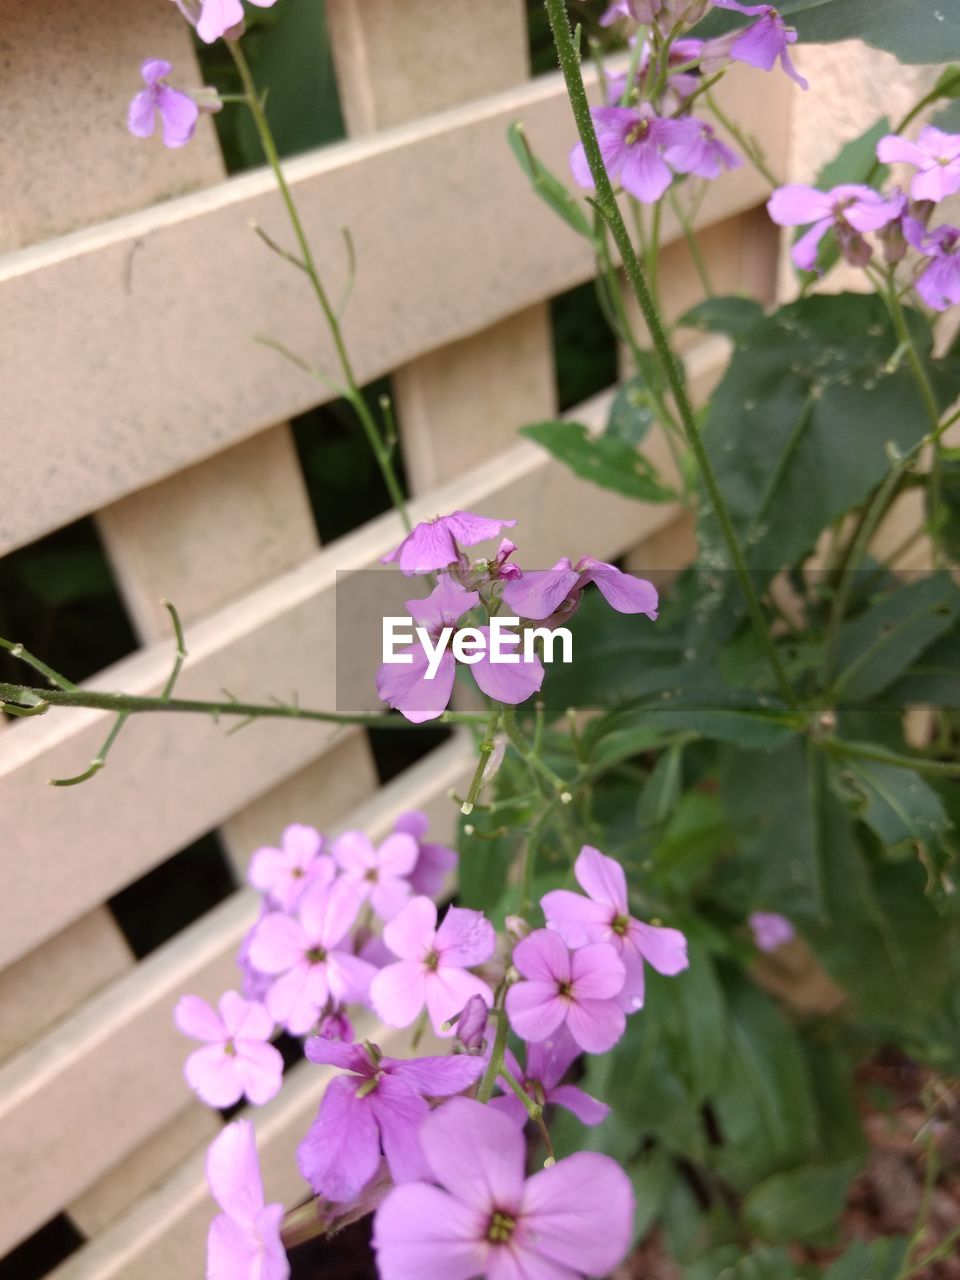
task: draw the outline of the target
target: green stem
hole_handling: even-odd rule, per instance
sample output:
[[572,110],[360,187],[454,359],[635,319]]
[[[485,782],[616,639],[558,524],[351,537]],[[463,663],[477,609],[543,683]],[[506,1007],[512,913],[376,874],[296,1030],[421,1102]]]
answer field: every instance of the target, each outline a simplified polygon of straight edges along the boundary
[[[221,717],[238,717],[242,719],[285,719],[315,721],[343,725],[363,725],[394,729],[417,729],[422,727],[394,714],[346,714],[302,708],[291,704],[255,704],[229,700],[178,699],[103,692],[89,689],[47,690],[0,682],[0,711],[7,702],[16,707],[31,707],[37,715],[51,706],[98,709],[121,714],[154,713],[205,714],[217,719]],[[483,724],[484,716],[450,711],[443,713],[434,724]]]
[[226,40],[227,45],[240,77],[247,105],[253,118],[265,157],[275,176],[302,258],[297,264],[304,269],[309,278],[334,343],[346,386],[346,397],[357,415],[380,470],[392,503],[408,532],[412,528],[406,505],[406,501],[387,445],[366,403],[353,369],[338,316],[322,283],[302,221],[284,172],[274,137],[261,99],[241,45],[235,40]]
[[669,345],[664,328],[622,217],[599,147],[582,78],[579,60],[567,18],[564,0],[544,0],[577,127],[596,188],[596,205],[609,226],[651,337],[657,358],[674,398],[687,441],[694,455],[723,537],[728,549],[748,610],[774,676],[786,701],[796,708],[797,698],[781,660],[752,582],[711,463],[704,446],[679,365]]
[[495,736],[501,713],[501,706],[498,702],[494,707],[487,722],[483,738],[479,745],[479,756],[473,777],[466,798],[460,807],[463,815],[468,816],[473,810],[481,790],[488,761],[494,747]]
[[30,652],[20,643],[12,642],[0,637],[0,648],[10,653],[12,657],[19,659],[43,676],[52,686],[64,691],[71,691],[76,690],[77,686],[68,680]]
[[508,740],[525,762],[533,775],[542,779],[561,800],[566,796],[569,803],[570,795],[567,782],[553,771],[530,745],[520,730],[516,718],[516,711],[512,705],[502,704],[502,723]]
[[897,768],[914,771],[932,777],[955,778],[960,777],[960,763],[949,763],[901,755],[883,748],[828,738],[818,740],[818,745],[829,754],[842,758],[846,757],[867,760]]
[[509,1026],[503,1007],[492,1011],[497,1025],[489,1062],[478,1089],[477,1100],[482,1103],[487,1104],[492,1096],[496,1081],[502,1070],[507,1042]]
[[765,180],[775,187],[780,185],[780,181],[766,163],[764,158],[756,145],[726,114],[717,104],[712,94],[707,91],[705,100],[708,108],[717,120],[737,142],[749,160]]
[[685,211],[672,185],[668,193],[671,204],[683,232],[696,271],[705,295],[710,298],[715,297],[715,290],[712,283],[708,268],[695,231],[691,222]]

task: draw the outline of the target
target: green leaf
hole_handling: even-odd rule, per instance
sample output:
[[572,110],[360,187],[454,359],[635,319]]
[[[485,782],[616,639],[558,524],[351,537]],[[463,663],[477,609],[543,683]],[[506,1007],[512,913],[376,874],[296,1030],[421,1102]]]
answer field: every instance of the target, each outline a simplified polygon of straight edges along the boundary
[[762,305],[753,299],[734,295],[706,299],[686,312],[677,323],[682,326],[725,335],[735,340],[740,338],[762,320],[764,314]]
[[676,1175],[673,1163],[662,1151],[654,1150],[630,1162],[625,1169],[631,1181],[635,1197],[634,1238],[641,1239],[647,1232],[659,1214],[672,1182]]
[[750,1230],[771,1243],[816,1242],[821,1239],[825,1231],[835,1223],[843,1209],[847,1192],[860,1164],[860,1160],[848,1160],[835,1165],[811,1166],[773,1175],[750,1191],[743,1203],[743,1218]]
[[682,1280],[798,1280],[799,1274],[786,1251],[779,1248],[769,1248],[757,1245],[745,1257],[741,1246],[724,1246],[683,1269]]
[[[764,318],[741,339],[723,379],[713,395],[703,438],[749,566],[765,577],[808,554],[823,529],[869,496],[889,471],[888,443],[904,452],[918,444],[927,428],[925,410],[910,372],[905,367],[889,368],[889,359],[898,344],[881,300],[873,295],[842,294],[801,299]],[[728,612],[735,583],[724,585],[715,568],[729,567],[729,557],[712,513],[707,508],[700,520],[702,554],[721,583],[713,606],[718,612]],[[909,317],[922,353],[930,351],[929,326],[914,312]]]
[[832,1263],[824,1273],[823,1280],[898,1280],[911,1242],[907,1237],[889,1236],[879,1238],[868,1242],[861,1240],[854,1241],[843,1255]]
[[763,694],[717,686],[685,688],[681,686],[662,689],[653,700],[644,703],[643,713],[648,723],[667,729],[686,730],[705,737],[751,749],[775,749],[794,738],[798,730],[794,715],[777,699]]
[[879,837],[889,847],[908,840],[915,840],[926,846],[934,845],[948,835],[952,825],[938,794],[923,777],[913,771],[851,756],[832,765],[832,782],[837,793]]
[[925,650],[901,678],[886,690],[886,697],[895,705],[927,703],[946,708],[960,708],[960,629],[956,628]]
[[614,397],[606,427],[606,436],[616,439],[633,448],[643,441],[656,419],[647,394],[648,379],[641,375],[637,375],[621,386]]
[[840,673],[833,687],[844,703],[865,701],[887,688],[936,639],[952,629],[960,618],[960,589],[947,572],[941,572],[903,586],[877,601],[842,626],[838,647],[837,665]]
[[[872,46],[892,52],[901,62],[938,64],[960,56],[960,11],[947,0],[792,0],[780,0],[776,8],[797,31],[801,42],[829,43],[850,39],[861,39]],[[716,11],[707,21],[697,26],[696,35],[706,37],[743,26],[752,19]],[[815,80],[810,91],[818,89]]]
[[545,167],[533,152],[521,122],[513,122],[507,129],[508,142],[521,168],[530,181],[534,191],[553,211],[577,233],[592,241],[595,235],[581,201],[574,197],[559,179]]
[[[960,449],[945,450],[941,461],[940,480],[940,494],[943,524],[937,531],[938,540],[953,561],[960,561]],[[932,521],[933,513],[929,507],[931,491],[927,488],[928,516]]]
[[700,943],[689,940],[689,968],[675,979],[676,993],[680,1002],[692,1088],[696,1100],[701,1103],[720,1086],[729,1031],[723,990],[718,980],[713,962],[707,949]]
[[653,465],[633,447],[617,437],[604,434],[595,437],[584,424],[567,421],[548,421],[521,427],[521,434],[541,445],[554,457],[572,469],[578,477],[638,501],[658,503],[675,500],[678,494],[660,481]]

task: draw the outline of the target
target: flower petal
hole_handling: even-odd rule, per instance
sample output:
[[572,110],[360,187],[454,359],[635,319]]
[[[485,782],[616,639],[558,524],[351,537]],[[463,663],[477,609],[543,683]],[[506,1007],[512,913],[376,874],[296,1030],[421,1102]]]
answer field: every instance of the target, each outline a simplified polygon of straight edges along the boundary
[[360,1098],[356,1096],[360,1082],[357,1078],[337,1077],[327,1086],[316,1119],[297,1149],[298,1167],[315,1193],[336,1202],[352,1200],[374,1176],[380,1163],[380,1147],[378,1125],[368,1097]]
[[574,997],[577,1001],[588,1000],[606,1000],[618,994],[623,986],[626,975],[625,967],[615,948],[607,943],[594,943],[574,950],[571,955],[571,973]]
[[476,628],[484,636],[485,648],[479,660],[471,665],[473,677],[481,691],[494,700],[514,705],[524,701],[538,692],[542,685],[545,674],[540,658],[535,655],[528,660],[523,655],[522,646],[511,646],[510,637],[516,636],[520,639],[519,632],[504,628],[501,634],[503,652],[519,658],[518,662],[492,662],[490,655],[490,626]]
[[199,116],[199,108],[193,98],[166,85],[161,85],[155,90],[157,107],[163,122],[163,143],[168,148],[175,149],[186,145],[193,136]]
[[608,604],[617,611],[624,614],[643,614],[655,621],[658,616],[658,593],[652,582],[624,573],[612,565],[598,561],[591,557],[584,557],[579,563],[582,581],[595,583]]
[[429,661],[422,647],[418,644],[405,650],[414,660],[409,664],[384,663],[379,669],[376,680],[377,696],[391,707],[398,710],[412,723],[421,723],[439,717],[447,707],[452,693],[456,670],[456,664],[449,650],[443,652],[432,680],[427,678]]
[[422,963],[415,961],[401,961],[378,970],[371,982],[369,996],[373,1009],[386,1025],[399,1028],[411,1025],[424,1007],[426,997],[425,990],[426,970]]
[[187,1058],[184,1068],[184,1075],[188,1084],[206,1105],[219,1109],[230,1107],[239,1101],[245,1092],[237,1069],[235,1057],[227,1053],[224,1044],[211,1044],[197,1050]]
[[587,1053],[606,1053],[622,1036],[625,1030],[626,1014],[615,999],[601,1000],[583,1000],[570,1003],[567,1015],[567,1027],[575,1040]]
[[224,1042],[228,1037],[228,1032],[221,1018],[208,1002],[195,995],[184,995],[178,1002],[174,1010],[174,1023],[183,1034],[192,1038],[208,1042]]
[[680,930],[647,924],[634,920],[630,927],[630,937],[645,960],[659,973],[670,976],[676,975],[687,968],[689,964],[686,937]]
[[485,1060],[479,1056],[458,1054],[445,1057],[429,1057],[404,1060],[384,1059],[384,1070],[396,1078],[405,1082],[423,1097],[446,1097],[460,1092],[480,1078],[485,1068]]
[[767,204],[768,213],[774,222],[782,226],[806,225],[824,218],[832,218],[833,210],[833,199],[831,193],[825,193],[806,185],[789,185],[778,188],[774,191]]
[[612,935],[611,923],[614,913],[610,906],[567,890],[553,890],[542,896],[541,905],[549,929],[556,931],[569,947],[580,947],[592,942],[601,942],[610,939]]
[[532,1242],[540,1254],[592,1276],[606,1275],[615,1269],[629,1250],[633,1228],[634,1198],[629,1178],[613,1159],[597,1153],[581,1152],[560,1161],[551,1168],[537,1172],[526,1183],[522,1208],[523,1238]]
[[584,1125],[593,1127],[602,1123],[610,1113],[610,1107],[596,1099],[575,1085],[559,1085],[547,1091],[546,1097],[547,1103],[560,1106],[574,1114]]
[[556,982],[526,981],[513,986],[507,991],[506,1008],[512,1029],[523,1039],[529,1041],[545,1040],[555,1032],[564,1021],[571,1005],[557,994]]
[[373,1245],[377,1255],[377,1269],[381,1280],[470,1280],[484,1274],[489,1247],[484,1239],[486,1222],[479,1213],[440,1189],[421,1183],[409,1183],[393,1189],[379,1207],[374,1220]]
[[[432,1112],[423,1123],[420,1132],[421,1143],[429,1166],[436,1180],[460,1200],[474,1209],[483,1212],[498,1208],[506,1212],[519,1208],[524,1186],[525,1143],[522,1133],[507,1116],[489,1110],[477,1101],[457,1097]],[[470,1152],[470,1159],[464,1159],[464,1152]]]
[[422,961],[433,945],[437,926],[437,905],[427,897],[421,896],[412,900],[383,930],[384,941],[393,953],[402,959]]
[[513,951],[513,964],[525,978],[553,984],[568,982],[571,975],[570,950],[557,934],[549,930],[541,929],[533,932],[519,942]]
[[493,926],[480,911],[455,907],[450,907],[436,932],[434,946],[441,959],[441,964],[465,968],[484,963],[493,955],[496,945],[496,933]]
[[263,1003],[245,999],[236,992],[230,991],[224,993],[219,1002],[220,1015],[224,1026],[230,1038],[263,1041],[270,1039],[274,1029],[273,1021]]
[[606,856],[593,846],[583,845],[574,865],[574,873],[578,882],[586,894],[595,901],[610,905],[618,914],[629,915],[627,883],[623,867],[616,859]]
[[579,580],[579,573],[573,569],[569,560],[562,560],[550,570],[525,571],[520,578],[507,582],[503,590],[502,599],[508,613],[526,619],[539,621],[547,618],[553,614],[576,587]]
[[443,1031],[444,1024],[462,1010],[473,996],[479,996],[489,1008],[493,1003],[493,993],[483,980],[461,969],[441,965],[437,970],[425,972],[424,981],[424,994],[433,1029],[438,1036],[454,1036],[456,1027]]
[[206,1163],[206,1176],[213,1197],[224,1211],[240,1222],[252,1222],[264,1206],[263,1188],[256,1149],[254,1127],[249,1120],[238,1120],[226,1126],[214,1140],[207,1152]]
[[277,1095],[281,1088],[284,1064],[282,1055],[276,1047],[269,1043],[247,1042],[238,1047],[235,1059],[236,1071],[246,1096],[253,1105],[262,1105]]
[[128,131],[133,135],[140,138],[151,137],[155,130],[157,105],[153,93],[147,89],[136,94],[131,101],[128,108],[127,123]]
[[389,1075],[381,1075],[376,1090],[369,1096],[369,1104],[378,1122],[383,1150],[394,1182],[409,1182],[429,1177],[429,1172],[420,1144],[418,1133],[423,1121],[430,1112],[429,1105],[405,1082]]

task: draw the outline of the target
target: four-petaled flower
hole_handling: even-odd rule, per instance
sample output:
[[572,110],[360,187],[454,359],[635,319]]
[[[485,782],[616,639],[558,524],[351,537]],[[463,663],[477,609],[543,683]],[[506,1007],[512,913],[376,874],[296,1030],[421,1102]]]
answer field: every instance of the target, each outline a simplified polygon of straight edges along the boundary
[[798,73],[789,56],[788,47],[797,42],[796,29],[788,27],[776,9],[767,4],[745,5],[736,0],[713,0],[716,6],[750,16],[759,16],[759,20],[743,30],[705,42],[701,64],[702,70],[709,75],[731,61],[739,61],[766,71],[772,70],[778,59],[784,71],[804,90],[810,88],[807,80]]
[[904,217],[904,233],[909,243],[928,257],[929,263],[919,276],[915,285],[918,295],[934,310],[943,311],[960,302],[960,229],[944,224],[928,232],[915,219]]
[[443,1024],[464,1008],[472,996],[479,995],[489,1007],[494,999],[487,984],[466,970],[490,959],[496,947],[496,935],[492,925],[479,911],[450,907],[438,929],[436,904],[426,897],[416,897],[384,929],[383,938],[399,961],[382,968],[372,980],[369,1000],[382,1021],[393,1028],[411,1025],[426,1005],[434,1030],[439,1034],[454,1034],[452,1029],[443,1030]]
[[288,1280],[290,1270],[280,1237],[280,1226],[285,1212],[281,1204],[266,1205],[256,1149],[253,1125],[248,1120],[238,1120],[224,1128],[207,1150],[206,1173],[211,1193],[223,1212],[214,1219],[209,1228],[207,1247],[207,1280]]
[[912,178],[910,191],[913,199],[939,201],[960,191],[960,135],[946,133],[933,126],[927,126],[921,130],[915,143],[897,135],[887,135],[877,143],[877,158],[884,163],[906,163],[916,168],[917,172]]
[[525,619],[540,621],[549,619],[554,622],[568,618],[578,607],[583,590],[589,583],[594,582],[609,605],[619,612],[627,614],[641,613],[655,621],[658,615],[658,592],[651,582],[622,572],[613,565],[585,556],[574,566],[568,558],[562,558],[551,569],[524,572],[520,578],[507,583],[503,590],[503,601],[510,613]]
[[257,850],[252,857],[248,873],[249,883],[265,895],[269,904],[285,912],[291,911],[307,888],[314,884],[330,884],[336,876],[336,865],[331,857],[321,852],[324,844],[323,837],[313,827],[296,823],[287,826],[282,833],[280,848],[264,847]]
[[404,1184],[392,1190],[376,1212],[373,1241],[381,1280],[562,1280],[608,1275],[625,1256],[632,1236],[633,1194],[627,1175],[610,1157],[581,1151],[525,1179],[526,1146],[522,1130],[508,1117],[469,1099],[456,1097],[426,1118],[419,1134],[431,1180]]
[[605,1053],[619,1040],[625,1030],[625,1014],[619,997],[624,985],[626,970],[614,947],[606,943],[594,943],[572,951],[557,932],[543,929],[534,932],[517,944],[513,953],[513,964],[525,980],[510,987],[506,997],[506,1009],[512,1029],[524,1040],[534,1042],[548,1039],[564,1025],[580,1048],[591,1053]]
[[771,952],[794,939],[796,932],[791,922],[781,914],[766,912],[754,912],[747,918],[757,947],[764,952]]
[[[526,1065],[523,1070],[509,1048],[505,1054],[505,1064],[515,1080],[521,1084],[528,1096],[541,1105],[556,1105],[571,1111],[584,1125],[595,1126],[603,1122],[611,1109],[575,1085],[559,1083],[581,1051],[565,1030],[545,1041],[529,1044],[526,1051]],[[526,1122],[527,1114],[525,1106],[505,1082],[501,1082],[504,1094],[492,1099],[490,1105],[508,1114],[521,1126]]]
[[129,106],[127,124],[130,133],[142,139],[153,135],[158,114],[162,123],[164,145],[171,149],[185,146],[193,137],[200,112],[196,101],[189,95],[171,87],[166,78],[172,70],[172,64],[162,59],[147,59],[141,65],[141,75],[147,87],[134,96]]
[[452,514],[417,524],[395,550],[381,557],[381,563],[397,562],[402,573],[407,576],[439,570],[461,561],[461,553],[457,544],[472,546],[499,535],[503,528],[514,527],[517,520],[494,519],[456,510]]
[[[657,116],[649,103],[643,103],[639,108],[619,107],[592,108],[591,112],[604,165],[612,181],[618,180],[624,189],[642,203],[655,203],[665,193],[673,178],[673,172],[665,157],[668,148],[679,148],[699,138],[699,125],[693,119],[668,119]],[[593,188],[594,184],[582,143],[578,143],[571,152],[570,165],[575,181],[584,188]]]
[[402,1060],[383,1057],[376,1045],[344,1045],[313,1038],[306,1044],[306,1056],[314,1063],[338,1067],[352,1074],[335,1077],[326,1088],[317,1117],[298,1149],[298,1161],[301,1172],[316,1194],[337,1202],[354,1199],[375,1175],[383,1152],[395,1183],[427,1176],[417,1132],[430,1109],[426,1099],[446,1097],[460,1092],[478,1080],[486,1067],[482,1057],[462,1055]]
[[418,858],[409,879],[414,894],[435,897],[440,893],[447,877],[457,866],[459,857],[455,850],[423,839],[429,827],[429,820],[426,814],[420,811],[409,811],[400,815],[395,822],[395,831],[411,835],[418,844]]
[[[212,43],[223,36],[231,37],[242,32],[244,20],[244,13],[241,0],[175,0],[182,13],[195,27],[200,38],[207,43]],[[258,7],[271,7],[277,0],[249,0]]]
[[361,902],[369,900],[374,911],[382,921],[391,920],[406,904],[412,893],[409,877],[417,862],[419,852],[416,840],[409,834],[395,832],[377,846],[361,831],[347,831],[337,838],[332,847],[333,858],[342,871],[344,879],[353,885]]
[[276,977],[265,998],[271,1015],[291,1033],[298,1036],[310,1030],[330,999],[338,1003],[364,1001],[375,967],[348,950],[349,934],[356,920],[360,903],[355,887],[341,879],[328,886],[314,886],[303,895],[294,916],[272,911],[259,921],[250,940],[249,959],[258,970]]
[[282,1082],[283,1060],[279,1051],[269,1042],[275,1028],[274,1020],[262,1002],[244,1000],[237,992],[229,991],[221,995],[218,1012],[201,997],[190,995],[182,996],[174,1011],[174,1022],[183,1034],[207,1043],[189,1056],[184,1068],[185,1079],[204,1103],[218,1109],[232,1106],[245,1096],[256,1105],[264,1104],[278,1093]]
[[613,945],[624,965],[626,973],[620,1001],[628,1012],[640,1008],[644,1000],[644,961],[663,975],[673,976],[688,967],[686,937],[679,930],[643,923],[630,915],[626,878],[622,865],[591,846],[583,846],[575,864],[575,877],[587,896],[564,890],[553,890],[544,895],[541,904],[549,928],[555,930],[570,947],[602,942]]
[[[390,706],[400,710],[408,720],[418,724],[437,717],[446,709],[452,694],[456,671],[456,660],[449,647],[445,648],[433,677],[428,675],[429,659],[424,646],[417,641],[399,652],[411,661],[383,663],[377,675],[377,695]],[[473,678],[482,691],[496,700],[513,704],[524,701],[540,689],[545,675],[541,660],[534,655],[528,662],[520,652],[516,663],[492,662],[490,652],[490,627],[477,627],[484,646],[477,661],[471,664]],[[447,575],[442,575],[439,583],[427,598],[405,602],[410,615],[436,645],[447,631],[447,640],[459,621],[479,603],[479,593],[465,589]]]
[[864,248],[869,259],[869,247],[862,238],[863,233],[876,231],[900,217],[904,206],[904,197],[897,193],[887,197],[867,186],[859,184],[844,184],[825,192],[803,185],[784,186],[774,191],[767,206],[771,219],[781,226],[813,225],[794,245],[791,253],[794,263],[803,270],[815,270],[819,242],[831,228],[836,229],[842,247],[858,261],[862,261]]

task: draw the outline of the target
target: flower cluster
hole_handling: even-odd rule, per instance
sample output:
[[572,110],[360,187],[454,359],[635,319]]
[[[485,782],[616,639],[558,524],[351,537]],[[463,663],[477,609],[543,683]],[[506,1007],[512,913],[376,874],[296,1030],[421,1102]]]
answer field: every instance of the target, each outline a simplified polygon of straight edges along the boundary
[[[444,915],[418,887],[437,893],[456,856],[442,846],[426,844],[424,815],[406,814],[379,847],[355,831],[330,841],[303,824],[288,827],[278,848],[259,849],[251,864],[250,881],[263,893],[263,912],[242,950],[242,964],[259,995],[226,993],[216,1011],[197,996],[185,996],[175,1010],[179,1029],[205,1043],[187,1061],[187,1080],[212,1107],[265,1102],[279,1089],[283,1063],[270,1041],[277,1024],[306,1039],[307,1061],[337,1072],[327,1081],[315,1119],[298,1148],[299,1168],[316,1199],[320,1221],[375,1210],[374,1243],[383,1280],[420,1280],[424,1275],[528,1279],[562,1272],[573,1279],[609,1272],[623,1258],[630,1242],[633,1202],[629,1179],[610,1157],[591,1153],[567,1157],[526,1179],[524,1126],[534,1118],[550,1147],[543,1120],[545,1106],[564,1107],[586,1125],[602,1124],[609,1108],[565,1078],[580,1054],[608,1051],[624,1032],[626,1017],[643,1006],[645,965],[676,975],[688,964],[683,934],[631,916],[623,867],[591,846],[583,847],[573,870],[582,893],[554,890],[541,899],[545,929],[514,920],[512,954],[498,956],[494,927],[480,912],[449,906]],[[227,1126],[209,1150],[208,1181],[222,1212],[210,1225],[207,1276],[286,1278],[289,1272],[281,1237],[282,1207],[266,1204],[249,1120]],[[402,1028],[427,1019],[440,1040],[426,1056],[392,1057],[368,1040],[352,1042],[357,1006],[371,1008],[387,1026]],[[501,1023],[527,1044],[524,1066],[491,1028]]]
[[[884,265],[892,270],[907,259],[910,249],[917,251],[903,270],[910,273],[905,281],[932,310],[943,311],[960,302],[960,228],[946,223],[930,227],[937,203],[960,191],[960,137],[926,125],[915,141],[896,135],[887,135],[877,143],[877,164],[899,164],[913,169],[907,193],[895,187],[885,194],[865,184],[845,184],[824,192],[810,186],[792,185],[776,189],[767,205],[771,218],[782,227],[809,227],[792,247],[792,260],[801,270],[816,270],[820,243],[828,232],[833,232],[839,252],[850,265],[871,269],[879,247]],[[866,239],[868,233],[876,233],[876,247]]]
[[[785,72],[805,90],[808,86],[790,61],[789,48],[798,37],[771,5],[745,5],[736,0],[712,0],[715,7],[734,11],[757,21],[727,35],[706,41],[690,37],[674,38],[679,30],[699,22],[711,5],[711,0],[615,0],[602,16],[601,23],[608,26],[623,18],[651,29],[641,48],[634,48],[630,72],[606,78],[606,105],[591,110],[603,162],[610,178],[641,203],[654,204],[665,194],[677,174],[711,180],[743,164],[741,157],[722,141],[708,122],[695,116],[692,109],[706,78],[735,61],[770,71],[779,60]],[[594,184],[582,142],[571,151],[570,166],[578,185],[591,190]]]
[[[658,597],[654,585],[586,555],[575,564],[563,558],[548,570],[523,571],[510,560],[517,546],[505,537],[493,558],[471,561],[465,550],[500,535],[504,528],[512,528],[517,523],[458,511],[417,525],[396,549],[383,557],[383,563],[396,563],[404,575],[439,573],[439,581],[427,597],[405,602],[410,615],[434,642],[455,630],[474,610],[482,614],[486,623],[475,628],[487,646],[469,663],[474,680],[483,693],[497,701],[518,705],[540,690],[544,677],[543,664],[537,655],[527,658],[518,652],[509,664],[490,660],[489,621],[506,609],[506,615],[517,620],[521,632],[528,622],[543,622],[548,629],[559,625],[575,614],[586,586],[593,582],[610,605],[619,612],[657,617]],[[377,676],[377,691],[382,700],[414,723],[436,718],[446,709],[453,692],[457,663],[453,653],[445,648],[434,675],[429,674],[429,657],[420,643],[401,649],[406,665],[383,664]],[[508,634],[520,645],[519,631]]]

